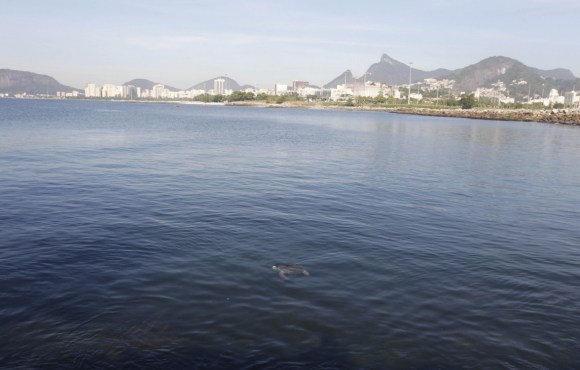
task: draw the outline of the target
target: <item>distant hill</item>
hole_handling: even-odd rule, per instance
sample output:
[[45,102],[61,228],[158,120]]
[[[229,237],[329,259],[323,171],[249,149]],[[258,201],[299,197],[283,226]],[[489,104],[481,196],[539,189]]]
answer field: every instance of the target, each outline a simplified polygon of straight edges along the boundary
[[214,80],[219,79],[225,79],[225,88],[229,90],[238,91],[242,90],[242,86],[241,86],[234,80],[228,77],[224,76],[219,76],[214,78],[213,78],[197,84],[192,86],[188,90],[196,89],[210,90],[214,88]]
[[[155,82],[145,79],[134,79],[132,80],[127,82],[122,85],[126,86],[130,86],[129,85],[141,88],[142,89],[152,90],[153,86],[158,84],[160,83]],[[165,88],[171,91],[178,91],[182,89],[180,89],[174,88],[174,87],[163,84]]]
[[352,83],[354,77],[351,71],[347,70],[323,86],[325,88],[336,88],[338,84]]
[[[451,70],[442,68],[431,71],[424,71],[413,67],[411,75],[413,83],[429,78],[455,80],[455,90],[468,92],[473,91],[480,87],[491,87],[491,84],[501,81],[507,86],[512,86],[511,94],[516,94],[520,97],[529,94],[546,95],[551,88],[561,91],[569,91],[580,85],[580,79],[576,78],[570,70],[561,68],[549,70],[543,70],[527,66],[517,60],[501,56],[496,56],[488,58],[469,66],[455,70]],[[383,54],[379,62],[372,64],[366,72],[366,80],[393,85],[403,85],[409,83],[409,65]],[[349,83],[353,82],[354,77],[348,69],[323,87],[328,88],[335,88],[339,84]],[[527,81],[526,85],[513,86],[513,82],[521,80]],[[365,78],[364,74],[356,79],[361,83]]]
[[[364,80],[378,82],[390,85],[397,85],[408,84],[409,80],[409,65],[401,62],[390,57],[387,54],[383,54],[379,62],[373,64],[367,69],[366,74],[357,78],[357,82],[363,82]],[[452,73],[452,70],[443,69],[439,69],[432,71],[425,71],[414,68],[412,68],[411,78],[412,82],[422,81],[427,78],[433,78],[440,79]],[[352,82],[353,78],[352,71],[348,70],[323,86],[326,88],[335,88],[339,84],[344,84],[345,78],[347,83]]]
[[63,85],[53,78],[46,75],[42,75],[30,72],[6,69],[0,69],[0,93],[17,94],[23,93],[35,95],[47,94],[52,95],[56,95],[57,92],[64,92],[81,91],[69,86]]
[[[379,62],[372,64],[368,69],[366,79],[387,84],[394,85],[408,84],[409,80],[409,73],[410,69],[408,64],[403,63],[390,57],[387,54],[383,54]],[[439,69],[432,71],[424,71],[412,67],[411,80],[413,82],[421,81],[427,78],[441,79],[453,72],[447,69]],[[364,76],[357,79],[360,81],[364,81]]]
[[534,68],[531,68],[535,71],[540,75],[546,78],[550,78],[562,80],[575,80],[577,79],[573,73],[569,70],[567,69],[559,68],[551,70],[542,70]]
[[[494,56],[483,60],[477,63],[455,71],[447,77],[456,81],[455,88],[460,91],[473,91],[480,87],[489,87],[494,83],[501,81],[508,87],[513,86],[512,94],[518,94],[518,97],[527,95],[527,92],[541,94],[542,89],[546,95],[550,89],[565,90],[572,90],[575,84],[580,84],[580,80],[575,77],[572,72],[566,69],[542,70],[527,66],[519,61],[507,57],[499,56]],[[513,81],[518,81],[522,80],[527,82],[526,87],[513,85]]]

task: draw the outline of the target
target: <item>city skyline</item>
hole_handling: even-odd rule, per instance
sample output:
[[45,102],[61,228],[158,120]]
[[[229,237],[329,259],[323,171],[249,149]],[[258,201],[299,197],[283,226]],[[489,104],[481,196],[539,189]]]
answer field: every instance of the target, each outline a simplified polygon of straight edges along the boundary
[[413,61],[413,68],[428,70],[439,68],[461,68],[493,55],[503,55],[542,69],[569,68],[576,76],[580,76],[580,51],[574,25],[580,4],[566,0],[553,1],[535,0],[504,3],[495,0],[484,3],[467,3],[456,0],[417,1],[410,5],[365,1],[354,6],[347,2],[268,2],[262,1],[207,3],[203,2],[173,1],[158,3],[147,1],[103,1],[93,4],[61,0],[48,2],[35,1],[21,2],[7,0],[0,16],[4,31],[0,35],[4,47],[0,67],[51,75],[64,84],[81,88],[89,81],[99,84],[110,82],[123,83],[135,78],[143,78],[185,89],[189,84],[223,75],[230,76],[243,83],[265,87],[298,79],[307,80],[316,85],[328,82],[348,68],[359,76],[384,52],[404,62]]

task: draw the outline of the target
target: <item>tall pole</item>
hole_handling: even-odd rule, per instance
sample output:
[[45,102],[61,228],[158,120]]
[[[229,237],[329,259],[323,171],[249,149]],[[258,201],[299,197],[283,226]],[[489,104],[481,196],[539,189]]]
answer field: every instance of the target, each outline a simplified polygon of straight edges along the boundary
[[412,64],[414,63],[410,62],[409,63],[409,80],[408,97],[408,105],[410,105],[410,101],[411,87],[411,78]]

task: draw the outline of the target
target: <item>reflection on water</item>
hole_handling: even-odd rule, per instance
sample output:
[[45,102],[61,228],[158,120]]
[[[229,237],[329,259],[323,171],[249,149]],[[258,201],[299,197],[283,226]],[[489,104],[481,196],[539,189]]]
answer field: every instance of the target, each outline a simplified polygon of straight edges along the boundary
[[[0,100],[0,318],[0,367],[13,368],[342,368],[578,368],[578,364],[580,249],[579,129],[553,125],[421,117],[372,112],[351,112],[157,105],[98,102]],[[277,262],[305,265],[310,277],[282,280],[270,266]]]

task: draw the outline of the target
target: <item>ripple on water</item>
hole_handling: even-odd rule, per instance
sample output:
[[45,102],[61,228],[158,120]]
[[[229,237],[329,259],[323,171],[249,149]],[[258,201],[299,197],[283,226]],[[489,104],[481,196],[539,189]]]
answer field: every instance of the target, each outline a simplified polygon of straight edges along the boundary
[[[555,126],[422,118],[379,113],[252,109],[119,104],[111,102],[31,102],[2,100],[0,148],[0,270],[0,366],[15,368],[289,368],[576,368],[580,361],[577,351],[580,328],[576,315],[580,307],[578,233],[580,199],[577,190],[578,132]],[[271,268],[273,263],[294,263],[306,266],[311,274],[282,280]]]

